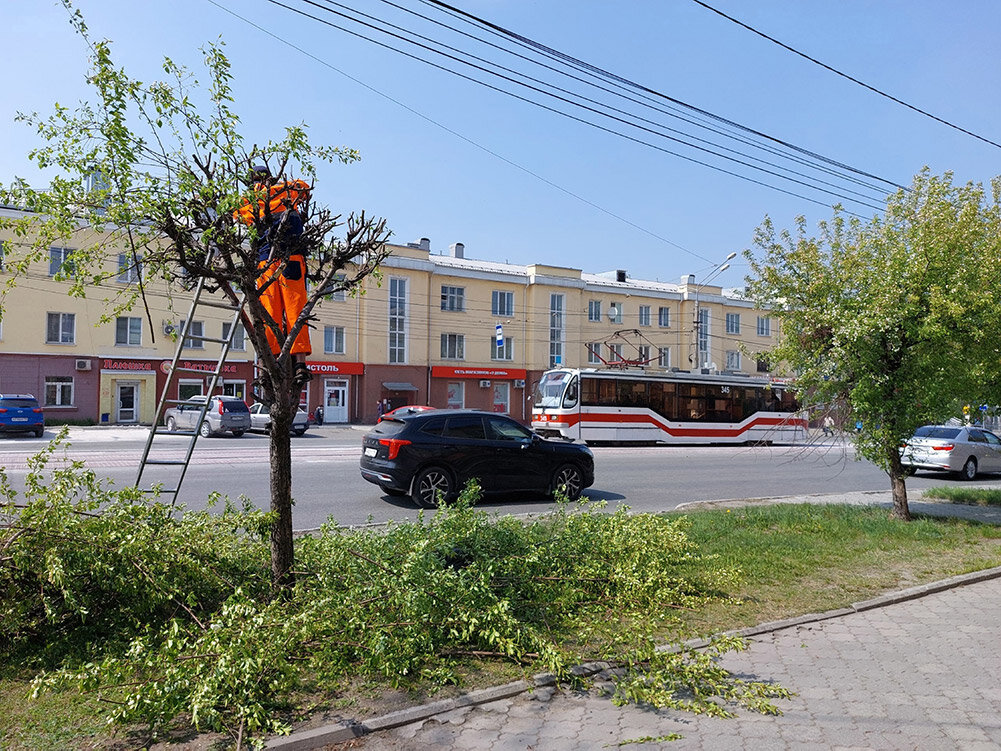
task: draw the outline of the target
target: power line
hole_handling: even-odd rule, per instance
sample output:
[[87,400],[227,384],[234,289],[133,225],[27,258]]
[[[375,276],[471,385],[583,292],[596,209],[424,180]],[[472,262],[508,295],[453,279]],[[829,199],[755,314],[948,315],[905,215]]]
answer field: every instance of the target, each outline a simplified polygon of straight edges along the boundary
[[782,42],[775,38],[709,5],[701,0],[691,0],[698,5],[787,50],[823,68],[868,90],[940,123],[993,146],[1001,148],[1000,144],[937,116],[866,83]]

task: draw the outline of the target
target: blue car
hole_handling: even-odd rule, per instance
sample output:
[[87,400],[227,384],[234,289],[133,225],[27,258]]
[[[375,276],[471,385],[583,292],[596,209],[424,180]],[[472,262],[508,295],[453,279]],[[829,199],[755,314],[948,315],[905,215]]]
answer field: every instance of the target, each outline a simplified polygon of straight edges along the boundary
[[34,396],[27,394],[0,394],[0,433],[17,433],[30,432],[41,438],[44,432],[44,419],[43,410]]

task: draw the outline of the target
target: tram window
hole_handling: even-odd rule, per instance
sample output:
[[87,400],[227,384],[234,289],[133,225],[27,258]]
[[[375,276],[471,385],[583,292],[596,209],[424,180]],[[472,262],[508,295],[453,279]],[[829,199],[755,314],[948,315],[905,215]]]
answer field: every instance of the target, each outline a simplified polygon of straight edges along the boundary
[[683,411],[680,419],[688,421],[698,421],[705,420],[706,416],[705,407],[705,403],[703,399],[693,398],[683,400]]
[[582,378],[581,383],[581,396],[582,404],[588,406],[596,406],[599,402],[599,381],[592,378]]
[[648,405],[650,409],[659,414],[663,414],[663,405],[664,401],[663,384],[656,382],[648,384]]
[[646,383],[639,381],[628,380],[619,382],[618,387],[618,404],[621,406],[634,407],[644,407],[648,405]]
[[563,408],[569,409],[577,407],[579,394],[578,383],[578,379],[575,377],[568,386],[562,404]]
[[612,380],[601,380],[599,390],[599,404],[605,406],[614,406],[616,403],[616,382]]
[[713,422],[730,422],[730,400],[725,397],[716,397],[708,400],[709,408],[708,419]]

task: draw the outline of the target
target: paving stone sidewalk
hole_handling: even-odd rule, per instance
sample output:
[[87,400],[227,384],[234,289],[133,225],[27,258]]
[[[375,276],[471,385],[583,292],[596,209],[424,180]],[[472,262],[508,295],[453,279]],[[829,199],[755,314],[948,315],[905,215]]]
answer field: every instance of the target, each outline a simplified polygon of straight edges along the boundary
[[[987,751],[1001,748],[1001,653],[998,649],[998,628],[1001,617],[1001,577],[931,593],[922,597],[754,636],[748,652],[725,657],[724,666],[750,679],[774,681],[797,693],[792,699],[779,701],[782,716],[765,716],[740,710],[738,718],[725,720],[631,706],[620,708],[595,693],[571,693],[545,688],[477,706],[464,707],[428,719],[362,737],[336,747],[371,751],[464,750],[491,751],[586,751],[611,748],[692,750],[831,749],[899,749]],[[671,733],[684,736],[678,741],[665,740]]]

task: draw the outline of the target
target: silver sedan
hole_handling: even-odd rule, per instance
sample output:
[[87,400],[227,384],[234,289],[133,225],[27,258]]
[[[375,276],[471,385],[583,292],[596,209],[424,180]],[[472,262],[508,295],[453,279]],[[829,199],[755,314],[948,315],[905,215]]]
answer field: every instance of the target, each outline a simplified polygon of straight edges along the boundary
[[987,430],[971,426],[929,425],[917,429],[914,435],[901,445],[901,464],[912,473],[917,470],[943,471],[955,473],[962,479],[972,480],[981,472],[1001,472],[1001,438]]
[[[259,402],[254,404],[250,407],[251,431],[269,432],[271,424],[270,411],[268,406]],[[302,409],[298,409],[294,417],[291,431],[295,436],[300,436],[304,435],[308,427],[308,416]]]

